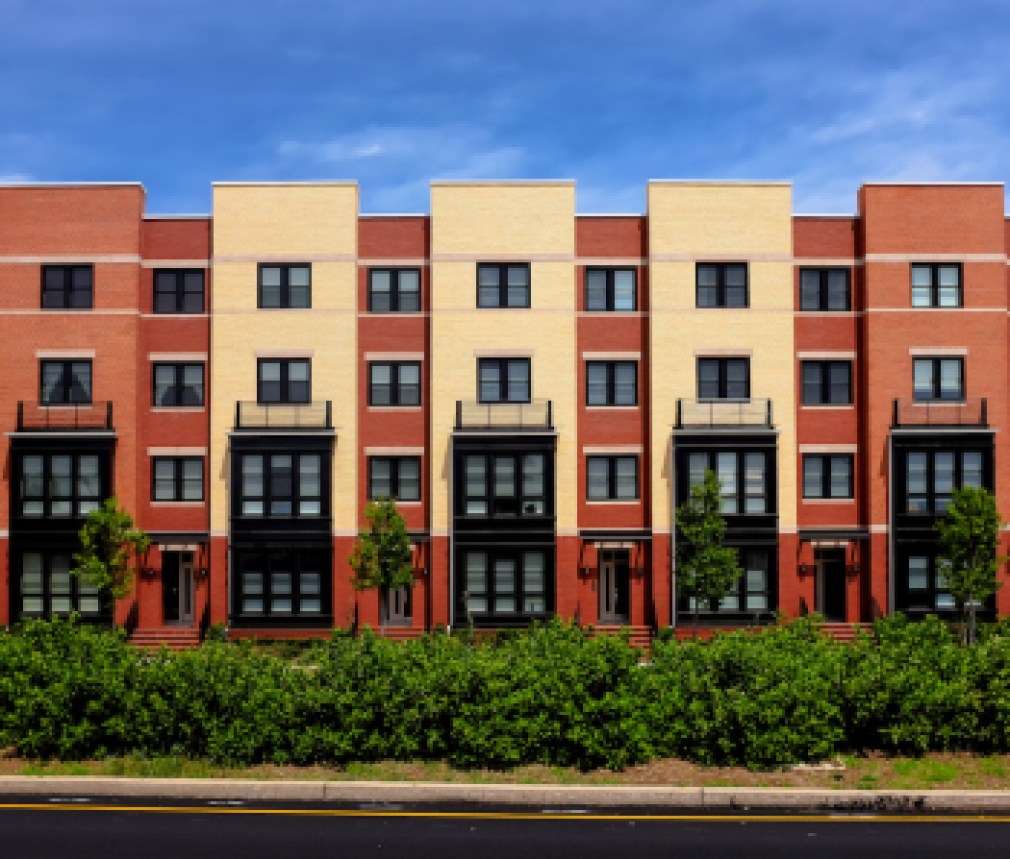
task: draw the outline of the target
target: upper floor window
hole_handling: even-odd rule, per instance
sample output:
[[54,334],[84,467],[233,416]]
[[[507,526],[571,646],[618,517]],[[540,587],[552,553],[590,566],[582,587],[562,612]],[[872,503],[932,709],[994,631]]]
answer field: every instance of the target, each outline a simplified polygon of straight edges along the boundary
[[590,311],[634,311],[636,307],[636,274],[634,269],[600,268],[587,268],[585,274],[585,310]]
[[204,405],[204,365],[200,363],[154,363],[153,368],[153,406],[158,407],[196,407]]
[[398,312],[420,312],[420,272],[418,268],[386,269],[370,269],[368,275],[368,310],[375,313]]
[[42,282],[41,305],[43,309],[87,309],[93,307],[93,265],[47,265],[42,267]]
[[637,361],[588,361],[586,365],[586,378],[587,406],[633,406],[637,404]]
[[912,307],[959,307],[963,306],[962,285],[962,270],[960,264],[936,264],[916,263],[911,265]]
[[92,403],[92,362],[88,360],[45,360],[40,362],[40,404],[45,405],[88,404]]
[[608,500],[636,500],[639,496],[638,479],[639,465],[637,456],[600,456],[592,455],[587,457],[587,497],[589,501]]
[[23,517],[57,518],[84,517],[100,506],[103,495],[102,459],[96,454],[61,454],[25,454],[19,458],[19,511]]
[[466,454],[463,463],[463,515],[471,517],[547,516],[547,493],[546,456],[542,453],[521,454]]
[[688,486],[692,487],[703,483],[706,469],[716,474],[720,484],[721,510],[723,514],[740,515],[755,515],[768,514],[770,507],[770,478],[767,453],[760,451],[731,450],[692,451],[688,458]]
[[267,454],[240,454],[238,499],[240,515],[244,517],[318,517],[323,515],[323,457],[317,453],[271,453]]
[[307,403],[311,401],[311,378],[310,361],[306,359],[259,359],[257,364],[258,374],[257,399],[260,404],[277,403]]
[[748,306],[748,288],[747,265],[743,263],[698,263],[696,269],[696,306],[700,308],[724,307],[729,308],[742,308]]
[[964,363],[962,357],[943,358],[939,357],[913,358],[913,398],[918,401],[943,400],[963,400],[965,392],[964,377]]
[[369,488],[369,499],[387,498],[402,501],[420,501],[420,457],[413,457],[369,457],[368,462]]
[[852,366],[850,361],[816,360],[816,361],[801,361],[802,405],[852,405]]
[[749,358],[698,358],[697,369],[698,400],[718,400],[722,399],[745,400],[750,398]]
[[817,499],[853,499],[853,454],[804,454],[802,459],[803,477],[803,497]]
[[369,406],[420,406],[421,400],[420,362],[372,362],[368,363],[369,383]]
[[905,504],[908,514],[939,515],[947,511],[955,487],[981,487],[983,483],[983,452],[976,450],[955,451],[951,450],[907,451],[905,458],[906,497]]
[[152,461],[152,501],[203,501],[203,459],[199,457],[154,457]]
[[505,263],[480,263],[477,268],[477,307],[497,307],[520,308],[530,307],[530,264]]
[[154,297],[153,308],[155,313],[163,314],[178,313],[188,313],[192,314],[204,312],[204,290],[205,274],[203,270],[195,269],[159,269],[154,272]]
[[311,267],[307,264],[260,264],[259,269],[259,294],[258,307],[263,308],[311,308]]
[[481,403],[516,402],[522,403],[531,401],[530,370],[530,358],[480,358],[478,364],[478,398]]
[[848,269],[840,268],[801,268],[800,273],[800,311],[847,311],[851,309],[850,273]]

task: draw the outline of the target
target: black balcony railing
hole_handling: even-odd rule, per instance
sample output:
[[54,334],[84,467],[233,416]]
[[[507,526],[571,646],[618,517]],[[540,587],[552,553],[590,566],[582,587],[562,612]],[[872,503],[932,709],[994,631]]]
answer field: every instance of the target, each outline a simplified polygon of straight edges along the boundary
[[987,398],[973,398],[956,401],[923,401],[905,398],[893,400],[892,428],[909,427],[988,427]]
[[772,400],[768,398],[754,398],[746,400],[715,400],[677,399],[676,428],[680,429],[697,427],[710,428],[728,428],[749,427],[769,429],[773,427],[772,414]]
[[332,400],[303,403],[261,403],[253,401],[236,401],[235,430],[261,430],[266,429],[289,430],[333,430],[332,413]]
[[527,403],[514,403],[508,402],[486,403],[471,401],[457,401],[455,430],[523,431],[540,431],[553,429],[552,400],[535,400]]
[[55,432],[78,431],[113,431],[113,401],[95,401],[88,403],[60,404],[59,405],[25,401],[19,401],[17,413],[17,430],[21,432],[26,431],[50,431]]

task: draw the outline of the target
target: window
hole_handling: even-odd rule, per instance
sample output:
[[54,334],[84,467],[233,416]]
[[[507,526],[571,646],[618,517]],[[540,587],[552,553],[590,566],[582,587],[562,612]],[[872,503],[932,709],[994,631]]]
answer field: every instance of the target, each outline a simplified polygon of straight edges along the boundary
[[850,273],[848,269],[836,268],[802,268],[800,272],[800,311],[847,311],[851,309]]
[[152,500],[175,502],[203,501],[203,459],[199,457],[154,457],[152,461]]
[[71,553],[40,550],[31,550],[20,553],[20,575],[19,580],[20,616],[27,616],[48,618],[54,614],[63,616],[73,612],[92,617],[103,614],[99,590],[86,577],[72,575],[70,571],[73,565]]
[[323,457],[317,453],[259,453],[255,454],[240,454],[238,504],[240,517],[319,517],[326,515],[323,492]]
[[88,309],[93,307],[93,267],[89,265],[48,265],[42,267],[42,282],[41,305],[42,309]]
[[587,268],[585,274],[585,310],[590,311],[634,311],[636,307],[636,274],[635,269]]
[[311,308],[311,269],[308,264],[286,265],[260,264],[259,269],[259,286],[258,307],[263,308]]
[[742,308],[748,306],[748,285],[746,264],[740,263],[698,263],[696,269],[696,306],[700,308]]
[[913,393],[915,401],[948,400],[964,400],[964,381],[963,358],[913,358]]
[[912,307],[961,307],[963,303],[962,290],[962,272],[960,264],[912,264],[911,271]]
[[197,269],[159,269],[154,272],[154,312],[159,314],[178,313],[204,313],[204,271]]
[[198,407],[204,405],[204,365],[200,363],[154,363],[153,368],[153,406],[158,407]]
[[608,500],[635,500],[639,498],[638,479],[638,456],[587,456],[587,497],[589,501]]
[[289,548],[266,551],[242,549],[235,550],[236,568],[236,604],[239,615],[251,619],[307,619],[316,621],[330,610],[329,596],[330,566],[329,554],[326,550]]
[[[702,602],[698,609],[703,612],[742,613],[754,613],[770,611],[773,607],[770,572],[772,564],[771,552],[765,548],[739,548],[738,555],[740,564],[743,569],[743,574],[733,585],[729,593],[719,601]],[[682,601],[682,608],[693,612],[695,599],[688,597]]]
[[467,550],[462,553],[463,608],[468,616],[540,615],[547,613],[547,590],[548,556],[544,550]]
[[[928,555],[909,555],[906,562],[904,588],[899,587],[898,602],[902,610],[916,610],[928,612],[939,611],[953,611],[957,608],[955,599],[947,589],[943,574],[935,557]],[[899,593],[904,590],[904,594]]]
[[802,401],[804,406],[831,405],[852,405],[851,383],[852,379],[852,366],[850,361],[801,361]]
[[46,360],[40,362],[40,403],[45,406],[75,404],[90,404],[92,400],[92,364],[91,360],[77,361],[54,361]]
[[483,358],[478,361],[478,400],[483,403],[508,402],[531,402],[530,371],[530,358],[511,359]]
[[720,483],[721,513],[732,515],[763,515],[770,512],[771,478],[767,453],[761,451],[716,450],[690,452],[688,456],[688,491],[692,486],[703,484],[705,471],[710,470],[715,473]]
[[853,467],[854,457],[850,454],[829,455],[817,454],[805,454],[802,461],[803,473],[803,497],[815,499],[853,499]]
[[698,400],[717,400],[721,399],[746,400],[750,398],[749,358],[699,358],[697,365]]
[[419,406],[421,402],[420,379],[420,362],[372,362],[368,364],[369,380],[369,406]]
[[462,490],[462,510],[456,514],[468,517],[541,517],[549,514],[547,488],[546,455],[542,453],[504,454],[468,454],[463,457]]
[[586,380],[587,406],[633,406],[637,404],[637,361],[589,361],[586,365]]
[[33,518],[65,518],[84,517],[99,507],[105,494],[101,460],[98,454],[62,454],[23,454],[19,460],[19,511],[21,516]]
[[976,450],[916,450],[907,452],[905,456],[905,513],[916,515],[941,515],[947,510],[955,487],[981,487],[983,483],[983,452]]
[[306,359],[259,359],[257,365],[258,374],[257,397],[260,404],[278,403],[307,403],[311,401],[311,382],[310,361]]
[[406,269],[370,269],[368,285],[368,310],[375,313],[398,312],[420,312],[420,271],[416,267]]
[[504,307],[511,308],[523,308],[530,307],[530,268],[528,264],[478,264],[477,273],[477,306],[484,308]]
[[369,485],[369,499],[387,498],[402,501],[420,501],[420,457],[370,457],[368,461]]

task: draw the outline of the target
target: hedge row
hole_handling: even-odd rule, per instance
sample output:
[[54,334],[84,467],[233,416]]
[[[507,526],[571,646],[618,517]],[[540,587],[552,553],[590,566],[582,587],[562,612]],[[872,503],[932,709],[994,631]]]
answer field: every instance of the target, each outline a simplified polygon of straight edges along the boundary
[[416,642],[394,643],[368,634],[355,638],[339,634],[312,652],[312,667],[298,667],[243,646],[210,643],[192,652],[151,654],[131,648],[117,635],[67,622],[32,622],[0,640],[0,746],[27,757],[75,759],[127,754],[192,756],[227,764],[344,762],[383,759],[446,759],[460,767],[508,767],[525,763],[620,768],[660,756],[758,768],[820,759],[848,749],[916,753],[932,750],[1010,751],[1010,635],[995,631],[971,648],[960,647],[949,627],[934,619],[912,624],[898,617],[883,622],[850,646],[819,637],[813,624],[803,621],[759,632],[728,633],[709,641],[657,641],[648,665],[622,640],[554,623],[477,647],[453,636],[437,635]]

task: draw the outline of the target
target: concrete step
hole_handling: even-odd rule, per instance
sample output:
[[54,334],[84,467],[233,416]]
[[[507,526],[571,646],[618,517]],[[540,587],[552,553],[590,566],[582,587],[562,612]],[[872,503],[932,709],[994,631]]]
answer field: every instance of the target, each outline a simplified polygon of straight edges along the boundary
[[831,622],[825,622],[820,625],[821,633],[842,642],[850,642],[854,640],[860,630],[867,630],[866,624],[853,623]]
[[130,638],[130,643],[137,647],[156,649],[164,646],[171,650],[191,649],[200,646],[200,630],[196,627],[186,627],[168,626],[166,627],[150,627],[135,629]]
[[619,634],[626,629],[629,633],[629,642],[631,646],[643,649],[649,649],[651,645],[651,627],[644,625],[628,625],[624,626],[612,625],[601,625],[595,627],[595,631],[606,634]]

